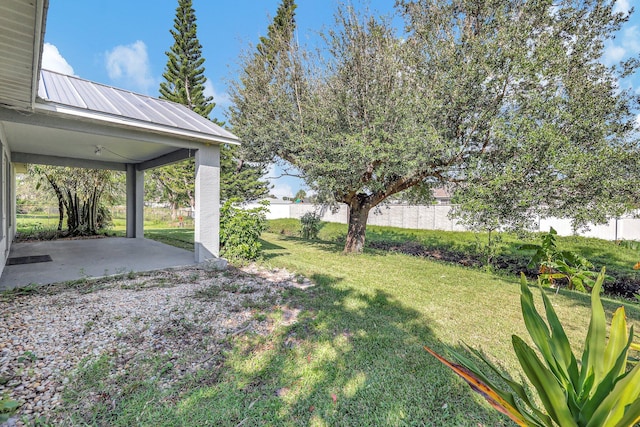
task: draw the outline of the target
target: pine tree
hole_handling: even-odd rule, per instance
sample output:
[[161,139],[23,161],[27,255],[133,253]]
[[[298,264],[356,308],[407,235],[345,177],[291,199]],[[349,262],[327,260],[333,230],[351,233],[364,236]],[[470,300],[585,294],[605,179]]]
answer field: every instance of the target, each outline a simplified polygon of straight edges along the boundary
[[191,0],[179,0],[174,21],[174,30],[169,30],[175,42],[166,54],[168,58],[166,69],[163,76],[166,81],[160,84],[160,90],[161,98],[185,105],[190,109],[207,118],[214,107],[213,97],[204,97],[204,86],[206,81],[204,64],[205,60],[202,56],[202,47],[197,37],[197,28],[195,12]]
[[242,155],[241,147],[225,145],[221,147],[220,159],[221,173],[220,181],[221,192],[220,196],[221,200],[227,200],[234,198],[244,201],[254,201],[263,198],[268,195],[271,186],[267,182],[260,180],[266,173],[265,167],[261,164],[248,164],[242,157],[238,157]]
[[[178,0],[174,27],[170,32],[174,39],[174,43],[166,54],[168,58],[166,68],[163,74],[165,81],[160,83],[160,98],[182,104],[204,117],[208,117],[215,105],[213,98],[203,95],[206,81],[204,64],[205,60],[202,56],[202,47],[197,36],[196,16],[191,0]],[[259,180],[264,173],[262,167],[250,165],[237,159],[235,147],[224,145],[221,149],[221,196],[223,200],[231,196],[247,200],[254,200],[268,194],[268,184]],[[186,202],[194,208],[194,180],[195,166],[193,158],[183,162],[156,169],[151,173],[151,177],[162,195],[162,199],[170,203],[174,220],[178,207]],[[213,118],[213,122],[221,126],[224,124]]]
[[294,31],[296,27],[295,18],[295,10],[297,7],[294,0],[283,0],[278,9],[272,23],[268,26],[267,36],[260,37],[260,42],[257,47],[257,53],[262,56],[267,63],[273,65],[275,61],[279,50],[280,42],[290,42],[293,38]]

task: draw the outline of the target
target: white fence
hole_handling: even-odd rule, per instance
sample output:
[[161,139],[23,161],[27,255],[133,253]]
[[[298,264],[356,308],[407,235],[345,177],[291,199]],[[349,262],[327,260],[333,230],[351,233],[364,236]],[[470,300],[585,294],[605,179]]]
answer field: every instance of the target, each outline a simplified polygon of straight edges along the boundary
[[[372,210],[369,216],[368,225],[392,226],[401,228],[456,231],[468,231],[465,227],[448,216],[453,206],[447,205],[389,205]],[[287,204],[275,203],[270,205],[268,219],[289,218],[299,218],[307,212],[317,211],[324,222],[348,223],[348,211],[346,205],[340,205],[338,210],[334,212],[327,208],[317,205],[300,203],[296,204]],[[576,234],[584,236],[599,238],[607,240],[640,240],[640,219],[629,216],[610,220],[608,224],[602,225],[590,225],[588,231],[581,231]],[[538,231],[547,232],[552,226],[561,235],[565,236],[574,235],[570,220],[559,218],[537,219]]]

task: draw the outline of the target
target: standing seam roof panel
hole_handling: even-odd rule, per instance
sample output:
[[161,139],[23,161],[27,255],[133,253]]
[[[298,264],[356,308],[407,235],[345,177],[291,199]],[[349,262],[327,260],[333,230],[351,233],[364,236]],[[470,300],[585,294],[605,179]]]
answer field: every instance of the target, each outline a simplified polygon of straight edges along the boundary
[[217,136],[237,140],[236,136],[207,119],[190,110],[183,105],[160,99],[138,94],[104,85],[42,69],[38,96],[42,99],[58,104],[81,108],[100,113],[104,113],[120,117],[164,126],[179,130],[197,132],[212,136]]
[[191,129],[190,123],[186,122],[176,121],[175,118],[168,114],[166,109],[162,107],[162,103],[158,100],[151,98],[141,97],[137,99],[141,104],[141,108],[144,108],[145,112],[149,114],[153,121],[175,127],[183,127],[187,129]]
[[48,75],[43,75],[43,79],[47,98],[59,100],[58,102],[69,105],[82,108],[87,108],[86,104],[80,99],[73,87],[67,79],[67,76],[59,74],[50,74]]
[[159,104],[168,109],[170,109],[171,115],[182,122],[187,122],[191,130],[203,132],[207,132],[210,130],[208,128],[199,126],[199,121],[202,117],[198,114],[184,106],[180,104],[176,104],[165,100],[159,100],[158,104]]
[[152,120],[150,115],[146,114],[149,112],[144,103],[140,101],[139,97],[130,92],[123,91],[117,90],[112,88],[113,91],[117,93],[117,95],[124,99],[135,109],[136,113],[133,117],[138,118],[142,120],[154,123],[158,123],[156,121]]
[[[192,129],[194,128],[190,122],[185,120],[181,117],[175,114],[172,108],[167,108],[169,107],[164,105],[166,104],[160,100],[145,99],[145,102],[147,102],[151,108],[154,108],[162,110],[163,116],[169,123],[173,123],[173,126],[179,127],[183,127],[186,129]],[[157,102],[151,102],[155,100]]]
[[140,114],[139,110],[132,105],[124,98],[121,95],[118,91],[113,90],[113,88],[107,87],[99,87],[98,90],[116,107],[118,111],[120,116],[131,118],[134,118],[145,121],[150,121],[146,116]]
[[196,129],[202,132],[210,132],[214,128],[218,135],[235,139],[238,139],[234,135],[211,121],[190,110],[186,106],[179,104],[172,104],[170,105],[173,106],[172,112],[190,121]]
[[114,114],[120,114],[117,108],[93,85],[85,81],[76,79],[69,82],[74,86],[89,110],[102,111]]

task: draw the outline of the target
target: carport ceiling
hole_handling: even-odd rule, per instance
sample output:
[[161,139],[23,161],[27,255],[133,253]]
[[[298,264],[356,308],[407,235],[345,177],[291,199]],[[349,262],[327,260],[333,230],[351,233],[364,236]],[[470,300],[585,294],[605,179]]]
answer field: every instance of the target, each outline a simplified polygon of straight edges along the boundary
[[129,138],[92,134],[81,132],[10,122],[4,122],[2,125],[11,151],[16,152],[40,155],[121,163],[140,163],[174,151],[179,148]]

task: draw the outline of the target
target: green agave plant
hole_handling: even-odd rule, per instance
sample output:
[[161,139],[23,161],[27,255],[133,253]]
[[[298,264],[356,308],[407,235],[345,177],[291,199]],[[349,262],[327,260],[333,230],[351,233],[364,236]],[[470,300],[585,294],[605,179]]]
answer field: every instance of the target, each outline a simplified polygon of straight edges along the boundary
[[640,421],[640,364],[636,364],[632,369],[627,369],[628,350],[632,346],[633,326],[628,332],[624,307],[618,308],[612,319],[608,341],[606,335],[606,323],[605,312],[600,299],[600,291],[605,275],[603,269],[597,279],[591,295],[591,319],[582,356],[579,361],[573,353],[569,341],[548,297],[540,286],[547,322],[542,317],[535,308],[532,294],[523,274],[521,278],[521,306],[526,327],[538,351],[537,352],[516,335],[512,335],[513,346],[522,369],[537,393],[543,409],[527,394],[525,386],[514,381],[485,358],[479,351],[469,348],[472,353],[478,357],[495,373],[504,380],[508,390],[496,386],[480,371],[471,359],[459,353],[451,352],[459,364],[450,362],[427,347],[424,348],[462,377],[496,409],[508,416],[520,426],[546,426],[629,427]]

